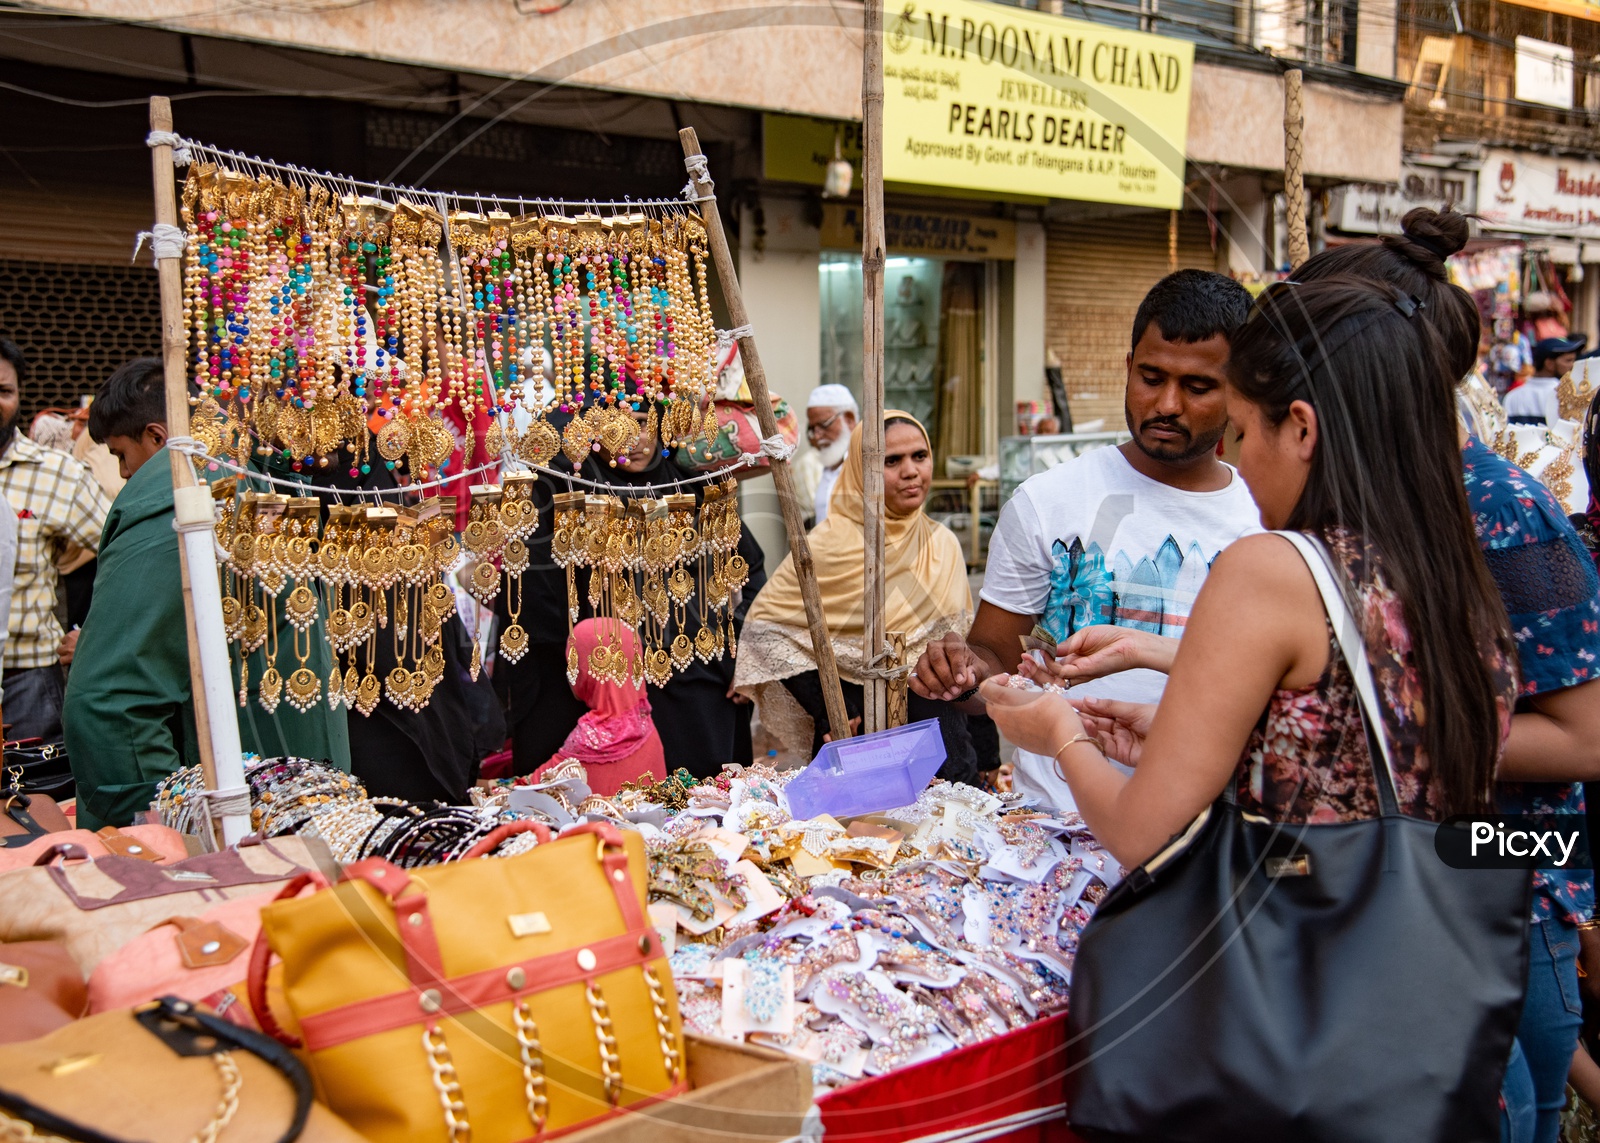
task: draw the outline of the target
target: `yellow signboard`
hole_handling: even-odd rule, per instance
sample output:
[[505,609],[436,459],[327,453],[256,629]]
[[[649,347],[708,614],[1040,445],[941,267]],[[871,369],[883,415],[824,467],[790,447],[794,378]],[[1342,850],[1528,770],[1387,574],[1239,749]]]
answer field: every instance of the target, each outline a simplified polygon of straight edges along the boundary
[[837,156],[850,162],[853,169],[852,186],[859,187],[862,155],[862,127],[859,121],[842,121],[769,113],[763,114],[764,174],[767,179],[823,186],[828,164]]
[[886,12],[884,46],[884,179],[892,181],[1165,208],[1181,207],[1194,48],[1189,42],[973,0],[905,0],[899,11]]
[[[1015,221],[920,209],[904,209],[891,206],[884,210],[885,252],[972,260],[983,259],[1013,260],[1016,255],[1016,226]],[[823,248],[860,251],[862,247],[862,208],[855,204],[830,202],[823,205],[820,243]]]

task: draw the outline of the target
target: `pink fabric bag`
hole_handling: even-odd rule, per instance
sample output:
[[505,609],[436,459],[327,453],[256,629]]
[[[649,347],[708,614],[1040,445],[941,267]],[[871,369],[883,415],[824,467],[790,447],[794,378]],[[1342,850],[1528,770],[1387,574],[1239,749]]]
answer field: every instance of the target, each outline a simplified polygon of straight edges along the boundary
[[0,873],[32,866],[38,857],[48,849],[61,844],[79,845],[89,857],[102,857],[114,854],[151,860],[163,865],[190,857],[182,834],[168,827],[159,825],[136,825],[122,827],[108,833],[79,829],[49,833],[24,846],[0,848]]
[[[242,997],[240,985],[248,977],[249,953],[260,932],[262,908],[274,899],[273,894],[260,894],[228,900],[195,917],[176,917],[162,922],[100,961],[88,978],[89,1014],[131,1007],[168,995],[215,1007],[214,997],[231,990]],[[329,882],[314,871],[304,892],[324,888]]]

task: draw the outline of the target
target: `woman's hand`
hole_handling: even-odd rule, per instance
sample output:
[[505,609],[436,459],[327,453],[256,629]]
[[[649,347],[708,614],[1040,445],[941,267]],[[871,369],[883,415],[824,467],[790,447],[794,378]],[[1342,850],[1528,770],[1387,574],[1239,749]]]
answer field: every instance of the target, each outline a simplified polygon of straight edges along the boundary
[[980,695],[987,705],[987,713],[1007,739],[1021,748],[1032,753],[1053,757],[1066,742],[1085,730],[1076,710],[1060,695],[1033,690],[1018,689],[1005,685],[1009,676],[1003,674],[990,677],[980,686]]
[[1156,704],[1140,704],[1094,697],[1073,698],[1087,732],[1096,736],[1103,752],[1107,757],[1130,767],[1136,767],[1156,712]]
[[1040,683],[1053,682],[1071,685],[1131,669],[1144,668],[1166,673],[1170,671],[1178,644],[1177,640],[1136,629],[1097,624],[1078,631],[1058,647],[1058,656],[1043,666],[1025,656],[1018,672]]

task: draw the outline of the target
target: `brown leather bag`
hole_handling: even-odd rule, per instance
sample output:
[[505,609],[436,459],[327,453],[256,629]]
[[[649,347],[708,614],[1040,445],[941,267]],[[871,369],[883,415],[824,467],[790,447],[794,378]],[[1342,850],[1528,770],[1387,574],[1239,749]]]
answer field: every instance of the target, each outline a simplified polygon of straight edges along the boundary
[[0,847],[20,846],[52,833],[67,831],[73,827],[54,799],[42,794],[30,794],[14,792],[0,796]]
[[87,990],[83,975],[65,947],[51,940],[0,945],[0,1043],[28,1040],[44,1035],[84,1015],[88,1008]]
[[269,1038],[201,1011],[186,1002],[168,998],[142,1007],[84,1018],[38,1040],[0,1046],[0,1138],[52,1135],[66,1139],[139,1140],[148,1143],[187,1143],[194,1138],[215,1138],[227,1143],[362,1143],[361,1138],[329,1110],[315,1103],[310,1078],[293,1054]]
[[287,836],[163,865],[114,854],[91,859],[80,846],[56,846],[42,854],[34,867],[0,873],[0,941],[57,940],[65,945],[86,977],[103,958],[152,927],[174,916],[196,916],[224,900],[263,893],[263,905],[292,878],[318,871],[333,881],[338,870],[322,840]]

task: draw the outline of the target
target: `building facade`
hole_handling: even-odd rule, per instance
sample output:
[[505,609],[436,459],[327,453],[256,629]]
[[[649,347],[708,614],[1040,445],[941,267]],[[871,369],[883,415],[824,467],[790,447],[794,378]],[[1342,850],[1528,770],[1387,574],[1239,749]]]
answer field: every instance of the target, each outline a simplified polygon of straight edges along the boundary
[[[179,131],[225,147],[364,178],[462,192],[604,199],[675,194],[685,181],[676,130],[693,124],[707,150],[755,329],[775,392],[797,401],[822,380],[860,387],[860,190],[824,197],[828,163],[860,157],[860,4],[823,0],[754,7],[736,0],[659,0],[631,6],[525,0],[336,0],[221,7],[178,0],[21,0],[0,13],[8,165],[0,169],[0,253],[16,296],[0,314],[0,330],[27,342],[41,368],[31,407],[66,403],[91,390],[120,360],[158,345],[152,271],[127,259],[151,212],[143,96],[170,94]],[[928,421],[940,456],[994,456],[999,439],[1059,411],[1076,425],[1119,428],[1128,332],[1139,297],[1169,269],[1198,265],[1261,281],[1282,268],[1283,62],[1305,69],[1304,167],[1319,230],[1325,189],[1400,181],[1404,85],[1397,81],[1394,11],[1353,0],[1084,0],[1063,17],[1061,0],[1014,4],[932,0],[889,12],[890,132],[909,119],[893,100],[923,89],[934,128],[974,147],[973,173],[921,175],[894,153],[887,188],[886,397]],[[977,59],[997,91],[953,94],[953,76]],[[1046,363],[1059,362],[1068,408],[1055,409],[1046,382]],[[782,547],[775,511],[758,529],[771,550]],[[937,27],[932,18],[937,3],[972,5]],[[991,123],[982,99],[1009,101],[1010,111]],[[1076,182],[1047,178],[1077,163]],[[1129,160],[1137,144],[1160,161]]]

